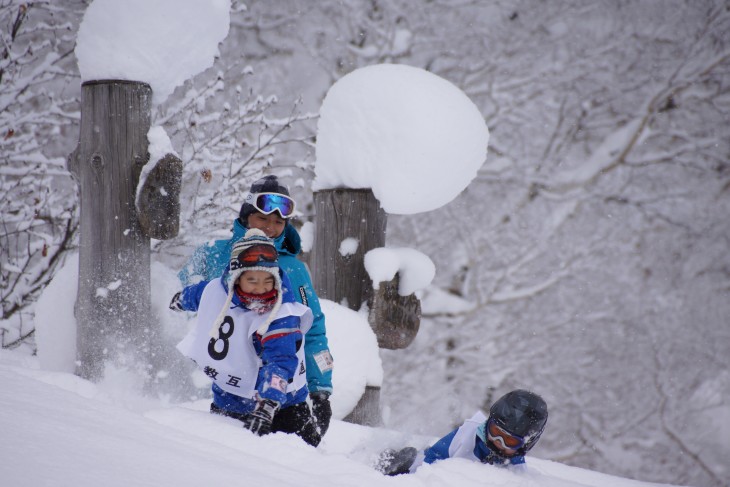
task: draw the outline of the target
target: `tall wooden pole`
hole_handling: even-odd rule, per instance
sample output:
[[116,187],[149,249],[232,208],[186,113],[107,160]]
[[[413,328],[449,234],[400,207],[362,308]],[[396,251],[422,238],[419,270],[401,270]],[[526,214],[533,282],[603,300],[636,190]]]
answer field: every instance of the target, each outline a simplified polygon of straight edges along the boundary
[[148,367],[148,360],[156,344],[153,326],[149,323],[150,313],[150,239],[142,233],[135,205],[136,190],[142,168],[149,158],[147,134],[149,130],[152,92],[148,84],[137,82],[112,80],[87,82],[82,85],[81,102],[81,124],[79,145],[69,161],[69,167],[79,183],[81,204],[78,296],[76,304],[78,373],[81,377],[96,380],[102,377],[105,361],[112,360],[134,367]]
[[[407,347],[415,337],[419,327],[421,311],[420,302],[414,295],[400,296],[398,292],[399,278],[397,274],[390,282],[379,283],[379,289],[374,292],[372,281],[364,266],[364,256],[368,251],[385,246],[387,215],[370,189],[352,189],[338,188],[313,193],[316,216],[314,248],[311,257],[314,284],[319,296],[358,311],[366,304],[369,308],[369,322],[375,333],[381,348],[396,349]],[[355,409],[344,419],[357,424],[372,425],[382,425],[380,410],[380,387],[368,386]],[[340,254],[340,245],[347,239],[357,240],[356,250],[346,255]],[[337,358],[335,353],[335,368]]]
[[[340,304],[346,302],[349,309],[358,310],[372,297],[372,284],[364,266],[364,255],[371,249],[385,246],[387,215],[370,189],[334,189],[314,192],[314,201],[317,223],[312,264],[315,285],[320,296]],[[356,251],[352,254],[343,256],[340,252],[340,244],[347,238],[356,239],[358,243]]]
[[[371,299],[373,292],[372,283],[364,267],[364,255],[371,249],[384,246],[387,221],[387,215],[370,189],[334,189],[314,192],[314,201],[316,216],[314,250],[312,254],[312,263],[314,284],[319,296],[346,306],[353,310],[358,310]],[[380,425],[382,421],[379,407],[380,397],[380,387],[367,386],[364,394],[355,408],[345,420],[358,424],[371,425]],[[355,252],[344,256],[340,253],[340,244],[347,238],[357,239],[358,244]],[[337,358],[335,353],[335,367]]]

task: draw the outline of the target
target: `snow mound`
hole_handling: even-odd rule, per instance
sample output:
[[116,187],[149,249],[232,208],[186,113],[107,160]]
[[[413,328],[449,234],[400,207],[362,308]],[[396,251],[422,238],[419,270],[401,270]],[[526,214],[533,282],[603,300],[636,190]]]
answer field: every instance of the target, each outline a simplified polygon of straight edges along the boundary
[[367,314],[357,312],[326,299],[320,299],[322,310],[326,317],[327,337],[334,362],[333,377],[333,393],[331,400],[334,418],[342,419],[352,411],[368,386],[381,386],[383,378],[383,371],[376,337],[367,320]]
[[660,485],[633,481],[530,457],[526,474],[460,459],[452,459],[423,466],[414,474],[392,478],[383,476],[372,468],[373,461],[381,450],[409,445],[421,448],[432,443],[436,438],[407,436],[392,430],[365,427],[334,420],[319,447],[315,449],[294,436],[281,433],[258,437],[242,428],[238,421],[210,414],[208,401],[171,405],[149,402],[141,409],[127,407],[125,402],[142,403],[129,397],[136,392],[121,389],[127,399],[123,401],[100,386],[66,373],[39,371],[32,357],[19,355],[16,351],[0,350],[0,402],[7,413],[0,415],[0,430],[9,441],[0,441],[0,479],[8,486],[58,485],[80,487],[176,486],[226,485],[241,477],[250,485],[297,486],[323,484],[336,486],[369,487],[400,485],[406,486],[479,487],[647,487]]
[[77,296],[79,260],[79,253],[72,253],[67,258],[64,264],[56,273],[51,281],[46,287],[36,303],[35,314],[36,340],[40,365],[45,370],[73,373],[75,369],[76,353],[76,323],[74,308]]

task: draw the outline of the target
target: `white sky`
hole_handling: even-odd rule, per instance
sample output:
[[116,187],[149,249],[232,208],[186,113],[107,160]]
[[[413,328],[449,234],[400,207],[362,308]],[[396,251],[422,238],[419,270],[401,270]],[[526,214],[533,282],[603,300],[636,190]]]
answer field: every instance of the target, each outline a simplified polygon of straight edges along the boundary
[[317,138],[314,190],[342,187],[371,189],[385,211],[391,214],[412,214],[434,210],[453,200],[473,180],[486,158],[489,133],[483,117],[471,100],[453,84],[423,69],[402,65],[381,64],[358,69],[338,80],[329,90],[321,107]]

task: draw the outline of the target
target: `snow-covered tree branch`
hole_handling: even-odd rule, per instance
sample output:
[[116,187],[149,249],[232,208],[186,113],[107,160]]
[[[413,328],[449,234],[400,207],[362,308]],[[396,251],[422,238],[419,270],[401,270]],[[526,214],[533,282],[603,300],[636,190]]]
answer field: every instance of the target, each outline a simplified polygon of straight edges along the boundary
[[18,346],[33,333],[31,314],[33,304],[39,293],[50,280],[64,253],[73,247],[76,228],[76,206],[75,189],[65,168],[65,158],[58,152],[58,139],[74,129],[78,122],[77,92],[69,87],[78,82],[69,59],[74,41],[73,25],[84,6],[81,2],[70,3],[62,9],[49,2],[24,3],[15,1],[1,1],[0,6],[1,44],[0,51],[0,191],[2,209],[0,224],[0,294],[2,298],[2,315],[0,321],[3,348]]

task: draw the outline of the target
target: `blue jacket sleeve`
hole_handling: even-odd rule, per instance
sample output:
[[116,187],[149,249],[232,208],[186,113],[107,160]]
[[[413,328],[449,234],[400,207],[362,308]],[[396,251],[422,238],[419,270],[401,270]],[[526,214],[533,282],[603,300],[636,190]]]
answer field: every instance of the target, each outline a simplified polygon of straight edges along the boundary
[[322,312],[318,298],[312,291],[308,304],[313,314],[313,322],[312,326],[306,335],[305,346],[305,353],[307,372],[308,389],[312,392],[321,392],[332,393],[332,378],[333,360],[328,345],[328,340],[326,334],[325,316]]
[[194,284],[202,280],[209,281],[217,277],[220,277],[228,264],[232,242],[229,240],[217,240],[211,244],[204,244],[196,248],[188,261],[178,273],[178,277],[181,283],[184,287]]
[[424,462],[431,464],[438,460],[449,458],[449,447],[458,429],[457,428],[439,440],[430,447],[425,449],[424,454],[425,455]]
[[198,310],[203,292],[209,281],[204,280],[186,287],[181,292],[181,303],[183,310],[187,311],[196,312]]
[[305,346],[306,369],[308,386],[310,393],[317,392],[333,393],[332,380],[333,359],[329,350],[326,332],[325,317],[322,312],[319,300],[314,290],[310,275],[305,265],[294,256],[288,255],[280,255],[280,264],[284,269],[289,278],[297,301],[309,307],[313,314],[313,322],[310,330],[306,333]]
[[298,360],[296,353],[302,342],[302,336],[300,328],[300,319],[296,316],[287,316],[273,321],[264,335],[257,337],[260,343],[262,366],[259,371],[256,389],[261,398],[273,400],[282,403],[286,398],[286,386],[293,378],[297,370]]

